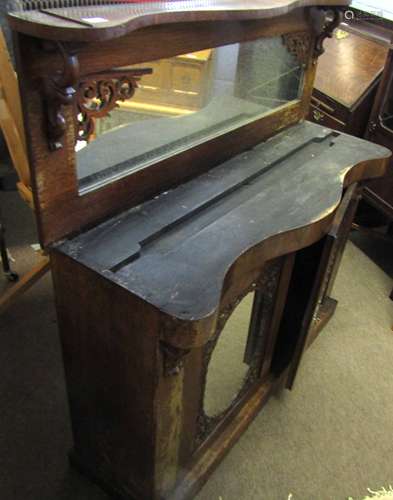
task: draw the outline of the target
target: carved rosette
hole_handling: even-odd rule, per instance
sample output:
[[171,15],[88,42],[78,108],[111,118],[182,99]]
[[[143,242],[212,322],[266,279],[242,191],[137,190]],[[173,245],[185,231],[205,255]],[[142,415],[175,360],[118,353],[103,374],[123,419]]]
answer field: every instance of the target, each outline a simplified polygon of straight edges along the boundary
[[306,32],[298,32],[294,33],[290,33],[283,35],[283,42],[287,49],[298,62],[304,67],[307,63],[311,52],[312,40],[310,33]]
[[184,357],[191,351],[188,349],[183,349],[177,348],[161,340],[160,346],[163,357],[163,369],[165,377],[171,376],[178,375],[183,367]]
[[[267,336],[273,309],[283,261],[281,259],[277,259],[268,263],[264,268],[261,277],[241,294],[236,300],[226,306],[221,312],[218,319],[215,336],[205,345],[203,356],[203,380],[199,410],[199,414],[197,418],[197,432],[194,445],[195,449],[201,445],[222,419],[236,404],[247,391],[250,386],[259,379],[263,360],[264,348],[263,341]],[[228,319],[239,304],[247,294],[254,291],[263,294],[263,299],[261,302],[261,321],[257,327],[257,331],[253,332],[256,337],[258,347],[251,357],[249,364],[249,369],[245,377],[242,387],[227,409],[218,415],[208,416],[204,410],[204,397],[206,386],[206,382],[208,367],[215,347]]]
[[75,102],[76,108],[75,113],[77,134],[76,139],[88,141],[94,133],[96,119],[102,118],[108,115],[113,109],[117,107],[119,100],[123,102],[133,97],[138,86],[138,82],[142,75],[152,73],[151,69],[147,68],[145,69],[135,69],[119,71],[115,70],[103,73],[89,75],[80,81]]

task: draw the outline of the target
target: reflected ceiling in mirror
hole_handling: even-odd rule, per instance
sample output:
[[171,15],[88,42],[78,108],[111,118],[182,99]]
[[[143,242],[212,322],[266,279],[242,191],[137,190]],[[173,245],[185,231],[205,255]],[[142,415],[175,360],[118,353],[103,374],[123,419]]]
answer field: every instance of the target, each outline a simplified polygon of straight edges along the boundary
[[233,130],[262,117],[299,98],[302,89],[303,67],[300,61],[287,47],[282,37],[278,37],[230,45],[145,63],[136,67],[119,68],[100,74],[92,75],[80,82],[77,103],[77,171],[80,193],[88,192],[161,160]]

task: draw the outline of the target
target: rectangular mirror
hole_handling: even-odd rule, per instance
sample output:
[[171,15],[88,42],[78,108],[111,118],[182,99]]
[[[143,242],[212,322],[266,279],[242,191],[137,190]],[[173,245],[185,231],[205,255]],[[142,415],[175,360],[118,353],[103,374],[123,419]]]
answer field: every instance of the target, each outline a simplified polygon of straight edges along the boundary
[[287,48],[282,36],[249,42],[234,44],[123,68],[119,68],[100,74],[92,75],[80,82],[75,113],[77,118],[78,138],[76,145],[77,157],[77,171],[80,194],[93,190],[138,170],[153,165],[159,161],[240,127],[276,110],[299,98],[302,91],[303,73],[302,64]]

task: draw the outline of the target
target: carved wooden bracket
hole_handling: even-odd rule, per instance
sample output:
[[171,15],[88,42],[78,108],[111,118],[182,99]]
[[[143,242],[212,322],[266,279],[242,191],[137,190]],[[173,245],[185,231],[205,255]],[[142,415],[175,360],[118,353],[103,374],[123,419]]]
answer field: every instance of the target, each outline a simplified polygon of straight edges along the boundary
[[79,62],[76,54],[67,53],[64,47],[61,43],[56,43],[55,46],[47,47],[46,50],[56,50],[61,54],[63,63],[63,70],[52,77],[45,78],[43,82],[46,105],[47,121],[47,132],[49,148],[53,151],[63,148],[62,139],[66,131],[66,121],[63,112],[63,106],[72,105],[76,91],[75,88],[79,78]]
[[337,8],[332,9],[318,8],[311,8],[311,14],[314,30],[317,35],[314,52],[315,59],[324,53],[325,50],[323,44],[326,38],[332,38],[333,32],[339,25],[342,20],[342,11]]
[[103,73],[89,75],[82,79],[78,85],[77,96],[75,102],[77,108],[75,111],[77,130],[77,140],[84,140],[88,141],[94,133],[95,129],[95,120],[107,116],[114,108],[118,106],[118,101],[125,101],[132,98],[138,86],[137,82],[140,80],[141,76],[152,73],[152,68],[140,68],[142,69],[118,70],[114,69]]
[[179,374],[183,366],[184,357],[191,351],[189,350],[177,348],[165,342],[161,341],[160,345],[163,356],[164,376],[173,376]]
[[295,33],[290,33],[283,35],[283,42],[287,49],[302,66],[305,66],[307,63],[310,55],[311,49],[311,44],[312,38],[309,32],[297,32]]
[[73,105],[76,130],[76,140],[88,140],[94,132],[96,118],[104,117],[117,106],[117,101],[125,101],[133,96],[137,87],[137,82],[142,75],[153,73],[151,68],[131,69],[115,69],[102,73],[89,75],[80,80],[80,68],[77,53],[69,53],[61,43],[47,43],[43,46],[44,50],[59,53],[62,59],[62,70],[57,72],[54,76],[49,76],[43,79],[43,85],[47,117],[47,129],[48,143],[50,150],[55,151],[63,148],[63,139],[67,126],[63,107]]

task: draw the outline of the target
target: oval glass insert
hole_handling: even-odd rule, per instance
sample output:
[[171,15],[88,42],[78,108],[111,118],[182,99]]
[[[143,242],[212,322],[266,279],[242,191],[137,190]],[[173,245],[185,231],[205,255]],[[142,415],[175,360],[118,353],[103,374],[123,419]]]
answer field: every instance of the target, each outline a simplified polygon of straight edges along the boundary
[[242,387],[249,369],[249,366],[244,362],[255,292],[251,292],[245,297],[236,308],[226,323],[223,330],[219,336],[217,343],[213,350],[207,370],[205,391],[204,396],[204,411],[207,416],[212,417],[218,415],[227,409],[238,394]]

